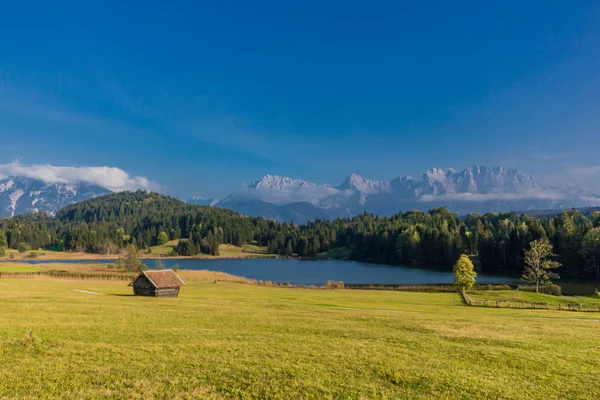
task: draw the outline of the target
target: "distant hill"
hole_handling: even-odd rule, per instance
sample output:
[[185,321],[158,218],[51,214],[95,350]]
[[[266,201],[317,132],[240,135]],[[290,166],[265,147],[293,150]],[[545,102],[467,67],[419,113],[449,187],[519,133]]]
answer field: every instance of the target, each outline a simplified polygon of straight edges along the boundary
[[230,209],[245,215],[258,216],[279,221],[292,221],[295,223],[305,223],[310,220],[330,218],[330,215],[324,210],[308,202],[301,202],[290,204],[277,205],[242,195],[232,194],[216,204],[217,207]]

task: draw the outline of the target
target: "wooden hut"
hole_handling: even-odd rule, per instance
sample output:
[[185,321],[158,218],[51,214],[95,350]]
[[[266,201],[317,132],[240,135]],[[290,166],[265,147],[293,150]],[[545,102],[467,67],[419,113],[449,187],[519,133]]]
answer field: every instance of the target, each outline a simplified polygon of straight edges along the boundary
[[185,286],[185,284],[177,274],[171,269],[166,270],[144,271],[134,278],[128,286],[133,286],[134,295],[139,296],[164,297],[178,297],[179,291],[181,286]]

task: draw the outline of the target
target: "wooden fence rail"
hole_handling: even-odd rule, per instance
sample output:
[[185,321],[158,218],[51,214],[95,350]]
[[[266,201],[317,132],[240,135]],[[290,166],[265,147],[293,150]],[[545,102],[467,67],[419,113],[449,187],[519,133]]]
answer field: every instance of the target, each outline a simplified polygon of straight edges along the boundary
[[506,300],[470,300],[465,300],[468,305],[476,307],[503,308],[535,309],[555,310],[564,311],[595,312],[600,312],[600,305],[596,308],[586,307],[579,303],[556,304],[545,302],[506,301]]
[[118,280],[125,281],[132,280],[135,274],[115,274],[107,273],[109,274],[95,273],[75,273],[60,271],[42,271],[38,272],[0,272],[0,279],[21,279],[52,278],[62,279],[85,280]]

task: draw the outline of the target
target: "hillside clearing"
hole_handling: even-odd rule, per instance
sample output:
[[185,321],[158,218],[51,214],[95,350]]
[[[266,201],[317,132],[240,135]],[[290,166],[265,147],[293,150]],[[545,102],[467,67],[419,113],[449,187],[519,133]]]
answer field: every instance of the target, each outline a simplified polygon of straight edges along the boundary
[[[137,398],[439,398],[594,398],[600,389],[597,373],[600,368],[600,349],[597,338],[597,314],[465,307],[457,293],[413,293],[409,292],[275,288],[232,283],[189,282],[177,300],[133,297],[125,282],[0,279],[0,301],[0,398]],[[82,291],[106,294],[93,296]]]

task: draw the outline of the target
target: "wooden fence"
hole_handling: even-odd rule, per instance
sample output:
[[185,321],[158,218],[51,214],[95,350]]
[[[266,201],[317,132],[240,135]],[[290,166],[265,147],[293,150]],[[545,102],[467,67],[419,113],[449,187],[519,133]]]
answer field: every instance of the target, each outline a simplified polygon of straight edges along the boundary
[[75,273],[63,271],[42,271],[38,272],[0,272],[0,279],[20,279],[55,278],[60,279],[83,280],[112,280],[131,281],[135,276],[135,274],[100,273]]
[[585,307],[581,303],[556,304],[545,302],[508,301],[506,300],[472,300],[464,290],[461,293],[466,304],[470,306],[478,307],[501,308],[535,309],[566,311],[593,312],[600,312],[600,304],[597,308]]

